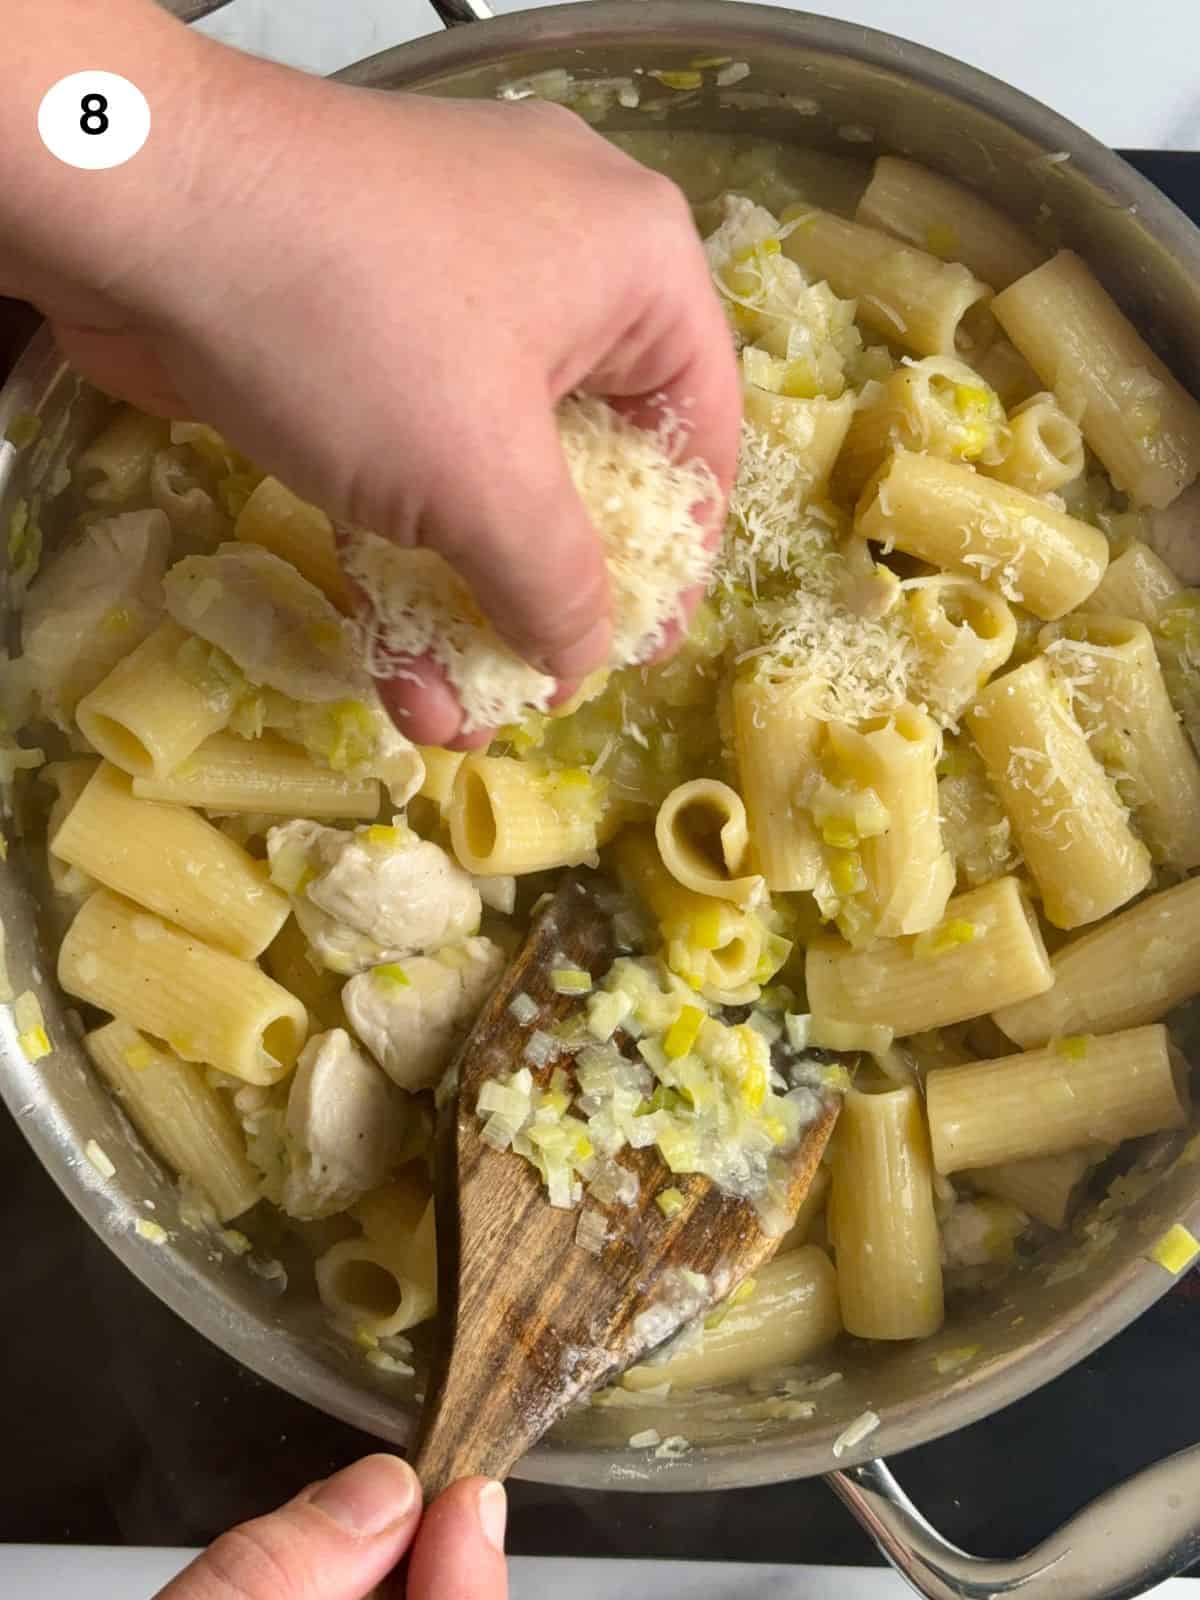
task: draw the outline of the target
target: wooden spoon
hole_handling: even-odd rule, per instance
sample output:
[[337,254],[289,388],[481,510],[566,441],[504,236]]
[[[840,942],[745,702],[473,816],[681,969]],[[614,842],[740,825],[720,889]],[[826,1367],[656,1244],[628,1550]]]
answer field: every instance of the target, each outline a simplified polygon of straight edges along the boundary
[[[779,1239],[763,1233],[753,1204],[726,1194],[705,1176],[672,1174],[655,1148],[623,1150],[617,1158],[639,1178],[635,1204],[603,1206],[585,1193],[583,1205],[605,1213],[609,1239],[598,1256],[574,1242],[581,1211],[552,1208],[536,1169],[513,1152],[499,1152],[482,1142],[475,1101],[484,1080],[529,1064],[521,1056],[531,1030],[514,1018],[509,1004],[522,991],[539,1007],[535,1026],[548,1030],[570,1016],[580,1001],[554,992],[549,973],[566,962],[601,978],[616,954],[611,926],[582,877],[570,877],[547,904],[459,1054],[457,1090],[439,1116],[436,1206],[439,1284],[438,1345],[412,1458],[429,1500],[458,1478],[479,1474],[501,1479],[567,1408],[618,1374],[727,1294],[775,1250]],[[787,1213],[793,1219],[821,1158],[841,1105],[833,1094],[788,1161]],[[654,1198],[669,1186],[682,1192],[685,1206],[668,1220]],[[533,1075],[545,1087],[554,1068],[550,1065]]]

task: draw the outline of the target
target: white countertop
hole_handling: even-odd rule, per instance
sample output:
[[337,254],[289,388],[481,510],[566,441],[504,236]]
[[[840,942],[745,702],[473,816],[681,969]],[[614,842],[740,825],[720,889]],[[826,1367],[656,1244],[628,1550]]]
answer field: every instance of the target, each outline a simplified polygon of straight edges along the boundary
[[[1007,0],[1003,8],[943,0],[842,0],[808,9],[896,33],[958,57],[1012,83],[1050,105],[1111,146],[1200,150],[1200,3],[1196,0],[1117,0],[1108,6],[1095,0]],[[270,57],[315,71],[330,72],[384,48],[438,29],[426,0],[234,0],[230,6],[200,25],[206,32]],[[514,0],[493,0],[497,11],[519,10]]]
[[[634,1595],[639,1600],[902,1600],[913,1593],[896,1574],[879,1570],[822,1567],[790,1568],[771,1565],[629,1561],[615,1562],[515,1559],[510,1562],[511,1600],[613,1600]],[[193,1552],[170,1550],[118,1550],[78,1547],[0,1546],[0,1593],[13,1598],[39,1595],[48,1600],[147,1600],[189,1561]],[[1157,1600],[1191,1600],[1195,1592],[1190,1581],[1178,1578],[1151,1592]]]

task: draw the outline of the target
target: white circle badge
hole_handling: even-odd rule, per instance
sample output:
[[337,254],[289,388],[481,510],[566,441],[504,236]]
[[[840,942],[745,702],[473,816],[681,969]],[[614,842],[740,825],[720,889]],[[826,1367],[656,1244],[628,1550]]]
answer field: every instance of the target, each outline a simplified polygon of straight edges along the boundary
[[145,97],[133,83],[118,74],[101,71],[84,71],[62,78],[49,89],[41,101],[38,113],[38,130],[45,147],[62,162],[78,169],[103,170],[120,166],[137,154],[148,139],[151,125],[151,110]]

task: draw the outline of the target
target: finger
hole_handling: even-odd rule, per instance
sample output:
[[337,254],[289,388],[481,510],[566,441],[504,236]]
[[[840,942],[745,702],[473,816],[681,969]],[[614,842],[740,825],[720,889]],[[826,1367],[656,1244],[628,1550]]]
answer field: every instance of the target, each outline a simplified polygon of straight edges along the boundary
[[483,1478],[470,1478],[453,1485],[429,1507],[410,1555],[407,1600],[507,1600],[508,1591],[506,1567],[503,1551],[507,1509],[504,1491],[499,1483]]
[[227,1532],[161,1592],[157,1600],[363,1600],[410,1546],[420,1514],[421,1492],[414,1472],[397,1457],[373,1454],[308,1490],[275,1512]]
[[381,701],[399,730],[416,744],[446,746],[460,733],[463,716],[459,700],[440,667],[428,657],[422,658],[398,658],[389,664],[389,676],[376,678],[376,687]]
[[440,478],[423,524],[422,537],[465,577],[496,630],[525,661],[558,678],[580,678],[607,659],[610,641],[608,580],[600,540],[575,490],[560,443],[550,400],[544,393],[512,401],[505,416],[488,417],[462,434],[470,446]]
[[679,458],[698,457],[709,466],[718,484],[719,500],[711,507],[710,526],[716,534],[736,469],[742,409],[738,365],[723,308],[712,284],[707,262],[688,220],[687,236],[671,243],[666,270],[657,275],[662,287],[590,376],[585,387],[614,401],[636,424],[655,431],[667,419],[683,431]]

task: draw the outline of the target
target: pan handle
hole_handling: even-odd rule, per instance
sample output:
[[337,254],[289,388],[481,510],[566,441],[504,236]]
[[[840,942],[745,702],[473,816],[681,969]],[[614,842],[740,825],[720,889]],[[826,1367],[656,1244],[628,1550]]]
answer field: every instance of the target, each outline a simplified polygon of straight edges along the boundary
[[485,21],[494,18],[495,14],[486,0],[429,0],[444,27],[448,29],[478,21]]
[[1024,1600],[1132,1600],[1200,1558],[1200,1444],[1159,1461],[1096,1499],[1034,1549],[1010,1562],[970,1556],[943,1538],[911,1503],[882,1459],[828,1475],[828,1482],[903,1577],[924,1600],[995,1600],[1018,1591]]
[[187,24],[196,21],[228,4],[230,0],[160,0],[161,5]]

